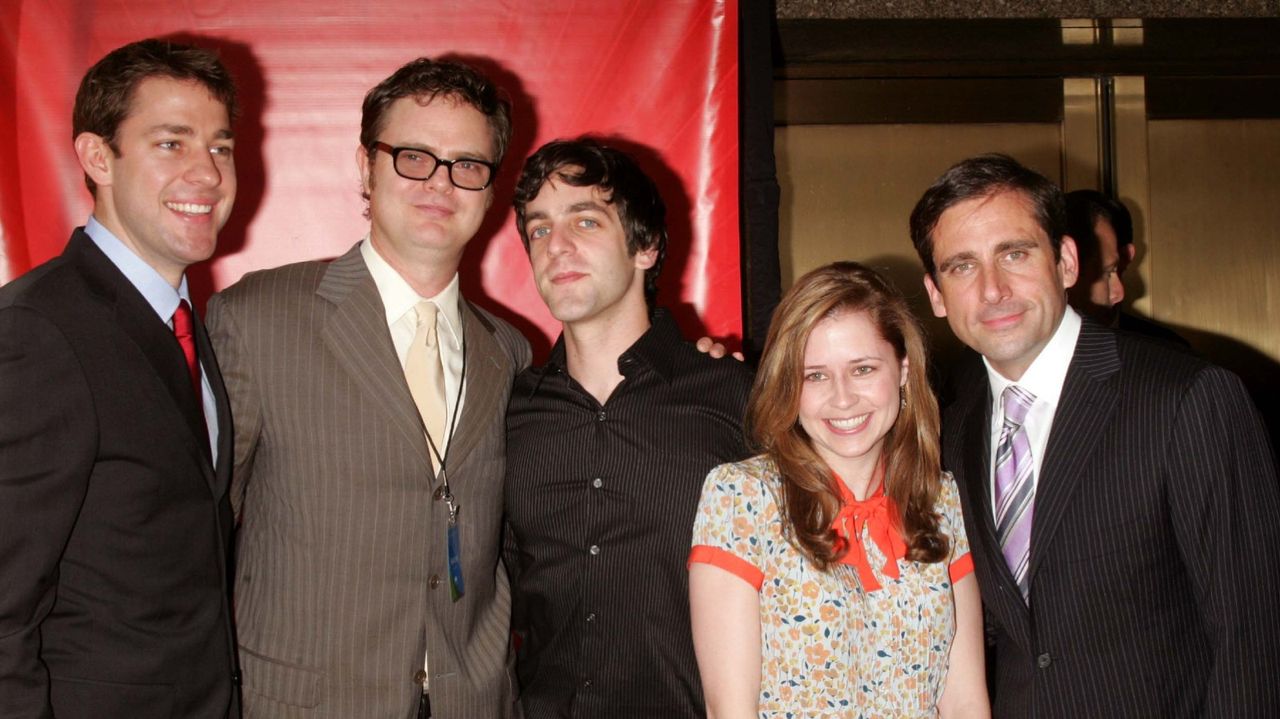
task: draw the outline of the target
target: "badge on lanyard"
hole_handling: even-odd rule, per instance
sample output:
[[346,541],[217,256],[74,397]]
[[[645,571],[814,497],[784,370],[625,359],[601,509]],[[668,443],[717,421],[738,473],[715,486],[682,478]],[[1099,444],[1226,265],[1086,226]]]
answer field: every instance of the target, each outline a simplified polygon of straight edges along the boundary
[[461,561],[460,536],[458,525],[458,517],[459,507],[450,491],[446,482],[444,486],[445,492],[442,498],[445,502],[449,513],[449,518],[447,524],[447,557],[451,598],[455,602],[461,598],[465,592]]
[[[465,594],[461,558],[460,535],[458,527],[458,514],[460,508],[451,491],[446,473],[448,453],[451,442],[445,442],[443,455],[438,449],[429,432],[424,431],[429,449],[438,467],[437,477],[443,483],[436,491],[435,498],[445,502],[449,514],[446,529],[447,555],[451,600],[456,602]],[[465,382],[459,382],[451,418],[447,424],[449,441],[457,427],[458,416]],[[462,343],[462,369],[460,376],[466,378],[467,355],[465,337]]]

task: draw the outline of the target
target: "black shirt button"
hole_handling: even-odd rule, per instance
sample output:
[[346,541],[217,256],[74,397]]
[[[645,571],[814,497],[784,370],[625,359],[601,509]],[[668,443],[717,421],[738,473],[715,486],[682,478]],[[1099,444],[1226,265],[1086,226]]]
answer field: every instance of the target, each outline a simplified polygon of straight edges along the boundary
[[592,680],[590,679],[584,679],[581,685],[585,688],[590,688],[592,685]]
[[601,422],[605,421],[606,417],[606,413],[602,410],[600,411],[599,411],[597,416],[597,420]]
[[440,584],[440,577],[436,574],[432,574],[429,579],[429,586],[432,590],[437,589]]
[[1039,655],[1036,660],[1037,666],[1041,669],[1045,669],[1049,667],[1052,662],[1050,654],[1046,652]]
[[414,683],[421,685],[425,685],[427,678],[427,672],[423,669],[419,669],[414,673],[413,678]]
[[596,613],[592,612],[587,614],[586,619],[587,623],[594,623],[596,619]]

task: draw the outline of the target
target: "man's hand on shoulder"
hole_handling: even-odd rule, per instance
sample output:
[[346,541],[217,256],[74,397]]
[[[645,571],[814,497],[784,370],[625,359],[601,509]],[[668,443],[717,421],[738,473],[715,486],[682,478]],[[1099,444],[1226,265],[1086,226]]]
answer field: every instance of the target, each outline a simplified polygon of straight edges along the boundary
[[[704,336],[695,343],[696,348],[701,352],[709,355],[714,358],[718,359],[722,358],[726,355],[727,349],[722,343],[716,341],[709,337]],[[732,352],[732,356],[739,361],[744,361],[744,356],[741,351]]]

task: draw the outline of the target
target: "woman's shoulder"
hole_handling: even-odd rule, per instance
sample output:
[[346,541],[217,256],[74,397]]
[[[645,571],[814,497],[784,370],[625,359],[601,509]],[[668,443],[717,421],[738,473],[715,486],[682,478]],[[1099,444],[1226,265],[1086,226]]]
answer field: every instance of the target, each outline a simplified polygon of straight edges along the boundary
[[953,505],[958,506],[960,500],[958,486],[952,473],[948,471],[942,471],[939,483],[939,503],[945,505]]
[[768,495],[775,500],[781,487],[781,480],[775,463],[765,453],[744,460],[719,465],[710,472],[706,479],[703,490],[703,495],[714,494],[755,497]]
[[708,481],[714,479],[718,482],[731,482],[743,485],[756,485],[775,486],[781,483],[776,465],[768,455],[760,454],[744,460],[722,464],[712,470],[708,477]]

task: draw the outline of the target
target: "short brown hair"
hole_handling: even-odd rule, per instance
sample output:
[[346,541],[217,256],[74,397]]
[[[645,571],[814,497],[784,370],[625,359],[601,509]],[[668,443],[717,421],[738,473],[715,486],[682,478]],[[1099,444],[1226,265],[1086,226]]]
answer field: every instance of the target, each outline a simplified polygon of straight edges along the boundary
[[[91,67],[81,81],[75,100],[72,122],[72,140],[86,132],[101,136],[118,157],[117,133],[120,125],[130,114],[136,89],[143,80],[153,77],[163,77],[197,82],[206,88],[210,94],[225,106],[230,120],[234,121],[238,115],[235,82],[214,51],[161,39],[152,38],[130,43],[110,52]],[[96,184],[86,175],[85,180],[87,188],[96,194]]]
[[1017,192],[1027,199],[1037,222],[1048,237],[1055,259],[1059,259],[1062,238],[1066,233],[1066,207],[1063,193],[1053,182],[1004,154],[992,153],[966,159],[952,166],[925,192],[912,211],[909,222],[911,239],[927,274],[936,282],[936,265],[933,255],[933,233],[942,215],[953,206],[971,199],[991,197],[1006,192]]
[[500,164],[509,143],[512,131],[510,102],[494,83],[471,66],[453,60],[437,60],[421,57],[404,65],[369,91],[363,100],[360,136],[360,144],[371,153],[385,126],[385,113],[396,100],[407,97],[415,98],[424,104],[438,96],[452,97],[473,107],[487,118],[492,132],[495,156],[492,160],[496,164]]

